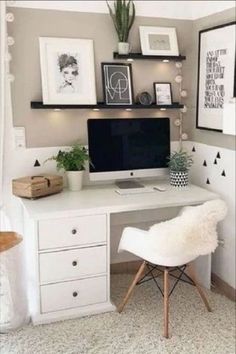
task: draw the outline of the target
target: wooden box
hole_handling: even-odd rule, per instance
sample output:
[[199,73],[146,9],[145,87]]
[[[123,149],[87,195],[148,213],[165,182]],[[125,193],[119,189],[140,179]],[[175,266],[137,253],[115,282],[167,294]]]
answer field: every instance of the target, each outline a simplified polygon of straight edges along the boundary
[[13,194],[17,196],[22,197],[33,199],[61,192],[63,188],[63,177],[56,175],[50,175],[44,174],[46,175],[35,176],[31,176],[19,178],[12,181],[12,190]]

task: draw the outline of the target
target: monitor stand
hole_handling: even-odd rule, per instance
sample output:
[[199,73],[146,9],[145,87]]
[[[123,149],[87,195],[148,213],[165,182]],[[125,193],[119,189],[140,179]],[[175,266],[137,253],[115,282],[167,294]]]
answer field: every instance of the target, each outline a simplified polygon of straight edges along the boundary
[[144,188],[144,185],[134,180],[130,181],[131,180],[128,180],[124,181],[118,181],[115,183],[118,188],[121,189],[129,189],[140,188]]

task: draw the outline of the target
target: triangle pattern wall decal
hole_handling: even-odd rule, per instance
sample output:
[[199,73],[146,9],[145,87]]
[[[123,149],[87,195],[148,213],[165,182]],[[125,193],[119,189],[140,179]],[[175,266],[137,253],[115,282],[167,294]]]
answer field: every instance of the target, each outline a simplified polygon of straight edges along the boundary
[[221,152],[218,152],[216,158],[220,159],[221,158],[220,153]]
[[214,164],[217,164],[217,159],[215,159],[214,162]]
[[209,178],[207,178],[206,184],[210,184]]
[[196,150],[194,146],[193,145],[192,152],[196,152]]
[[226,176],[225,170],[223,170],[221,174],[221,176]]
[[205,166],[206,168],[207,164],[206,159],[205,161],[204,159],[203,166]]
[[40,167],[41,166],[38,160],[36,158],[34,165],[34,167]]

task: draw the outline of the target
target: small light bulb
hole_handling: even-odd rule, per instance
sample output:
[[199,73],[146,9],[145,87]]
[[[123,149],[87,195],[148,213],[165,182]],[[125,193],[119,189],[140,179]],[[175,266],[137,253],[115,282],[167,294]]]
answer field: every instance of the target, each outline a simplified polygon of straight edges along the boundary
[[175,82],[177,83],[181,83],[183,79],[184,78],[180,75],[177,75],[175,78]]
[[179,127],[181,124],[181,123],[180,119],[176,119],[174,122],[175,126]]
[[176,67],[177,68],[179,69],[182,68],[182,63],[181,62],[177,62],[175,63]]
[[188,138],[188,134],[187,133],[183,133],[181,136],[182,140],[187,140]]
[[164,59],[163,62],[164,63],[169,63],[169,60],[168,59]]
[[6,14],[6,21],[9,22],[13,22],[14,20],[14,14],[10,12]]
[[182,90],[180,94],[182,98],[183,96],[183,98],[187,97],[187,91],[186,90]]
[[10,46],[14,45],[15,41],[13,37],[12,36],[8,36],[7,41],[8,46]]
[[187,111],[187,106],[185,104],[184,107],[179,110],[183,113],[186,113]]

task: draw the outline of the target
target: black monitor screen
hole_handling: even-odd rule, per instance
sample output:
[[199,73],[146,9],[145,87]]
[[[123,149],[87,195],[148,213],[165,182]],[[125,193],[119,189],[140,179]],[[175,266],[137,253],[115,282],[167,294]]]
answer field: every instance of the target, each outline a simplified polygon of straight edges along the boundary
[[103,172],[129,170],[142,169],[150,169],[163,168],[167,167],[167,157],[170,153],[170,127],[169,118],[134,118],[126,119],[88,119],[88,126],[89,155],[92,163],[90,167],[90,172]]

